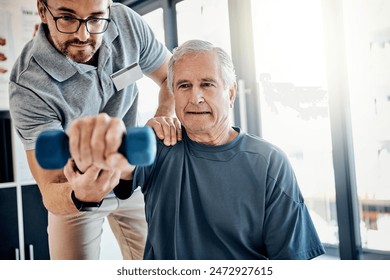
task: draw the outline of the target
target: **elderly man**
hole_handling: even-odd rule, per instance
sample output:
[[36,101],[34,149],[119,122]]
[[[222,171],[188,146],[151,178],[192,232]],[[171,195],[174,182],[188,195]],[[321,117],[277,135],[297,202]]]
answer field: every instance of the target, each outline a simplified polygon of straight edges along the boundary
[[[182,124],[182,140],[173,146],[165,146],[158,140],[156,160],[151,166],[132,168],[116,150],[120,144],[124,129],[123,123],[106,115],[100,115],[94,120],[78,119],[71,127],[69,135],[74,141],[70,151],[74,157],[80,158],[79,142],[94,139],[93,143],[106,148],[100,150],[94,149],[89,164],[97,164],[104,168],[121,171],[128,179],[133,178],[132,189],[141,186],[144,196],[148,234],[145,249],[144,259],[311,259],[325,253],[306,207],[292,168],[286,156],[280,149],[260,138],[246,133],[230,124],[229,111],[233,106],[236,93],[235,73],[232,61],[225,51],[207,42],[192,39],[174,50],[168,66],[168,85],[174,94],[176,114]],[[91,128],[91,135],[84,138],[72,137],[87,127]],[[65,174],[71,179],[75,170],[67,167]],[[163,130],[155,129],[159,138],[163,138]],[[161,119],[152,119],[147,123],[152,126]]]

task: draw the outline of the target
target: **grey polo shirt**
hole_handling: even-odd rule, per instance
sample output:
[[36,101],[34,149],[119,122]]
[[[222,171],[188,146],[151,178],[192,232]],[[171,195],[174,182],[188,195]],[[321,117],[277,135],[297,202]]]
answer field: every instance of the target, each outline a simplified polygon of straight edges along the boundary
[[159,68],[170,53],[163,44],[156,40],[152,31],[138,14],[122,4],[114,3],[111,10],[111,22],[103,37],[103,41],[99,51],[98,67],[76,63],[59,52],[50,44],[45,35],[45,29],[42,24],[35,38],[27,43],[15,64],[11,74],[9,90],[10,98],[10,110],[14,126],[26,150],[35,149],[36,138],[41,131],[51,129],[66,129],[74,119],[103,112],[109,115],[122,118],[127,126],[134,126],[136,123],[138,90],[134,82],[118,92],[111,78],[112,74],[137,62],[145,75]]

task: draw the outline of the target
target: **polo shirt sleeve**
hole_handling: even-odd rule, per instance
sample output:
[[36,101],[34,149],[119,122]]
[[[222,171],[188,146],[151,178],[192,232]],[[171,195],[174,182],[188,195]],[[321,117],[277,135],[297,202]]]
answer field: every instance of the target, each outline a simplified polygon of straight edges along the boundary
[[54,111],[37,95],[29,89],[11,81],[9,84],[9,90],[10,96],[9,100],[10,104],[10,111],[12,118],[12,123],[26,151],[35,149],[36,139],[42,131],[52,129],[62,129],[62,125]]
[[136,40],[140,51],[139,56],[139,64],[142,70],[146,75],[158,69],[163,63],[170,55],[170,53],[163,43],[157,40],[153,32],[149,26],[142,17],[135,12],[129,8],[129,14],[131,17],[132,32],[134,37],[129,39]]
[[299,188],[297,181],[292,168],[284,154],[276,154],[271,157],[268,171],[266,203],[264,223],[264,241],[269,259],[311,259],[324,253],[324,249],[320,241]]

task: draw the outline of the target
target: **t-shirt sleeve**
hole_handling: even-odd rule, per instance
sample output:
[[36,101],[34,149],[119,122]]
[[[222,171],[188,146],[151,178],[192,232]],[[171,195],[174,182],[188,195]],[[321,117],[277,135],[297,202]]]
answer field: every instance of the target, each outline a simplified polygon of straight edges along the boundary
[[141,187],[142,192],[145,194],[148,190],[149,183],[152,179],[153,181],[154,172],[157,168],[158,171],[159,160],[158,159],[162,156],[162,152],[164,148],[164,145],[161,140],[159,140],[156,135],[156,141],[157,149],[156,156],[154,161],[152,165],[146,166],[137,166],[135,169],[133,177],[133,189],[134,191],[137,187]]
[[271,162],[267,182],[267,192],[266,205],[264,242],[266,246],[269,259],[311,259],[324,253],[324,249],[321,243],[304,201],[292,168],[284,155],[277,155]]

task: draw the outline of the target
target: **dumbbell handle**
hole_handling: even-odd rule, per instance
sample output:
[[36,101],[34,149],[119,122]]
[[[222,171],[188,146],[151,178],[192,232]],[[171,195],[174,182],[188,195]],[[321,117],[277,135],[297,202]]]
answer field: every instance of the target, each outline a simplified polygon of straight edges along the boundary
[[[129,128],[124,136],[120,147],[118,151],[125,156],[131,165],[144,166],[151,165],[155,159],[156,149],[156,139],[152,129],[146,126],[144,127],[135,127]],[[62,169],[65,165],[70,157],[71,157],[69,149],[69,138],[63,130],[48,130],[42,132],[38,137],[35,150],[36,158],[41,167],[45,169]]]

